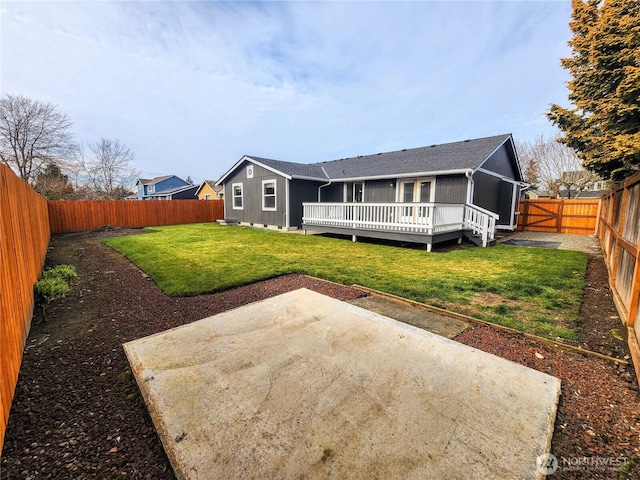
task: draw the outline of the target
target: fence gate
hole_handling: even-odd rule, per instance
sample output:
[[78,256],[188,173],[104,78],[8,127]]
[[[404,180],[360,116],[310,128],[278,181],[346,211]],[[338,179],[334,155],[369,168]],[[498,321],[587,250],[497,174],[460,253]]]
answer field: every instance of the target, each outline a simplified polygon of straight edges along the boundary
[[535,199],[521,200],[519,207],[518,230],[589,235],[595,234],[597,219],[599,199]]

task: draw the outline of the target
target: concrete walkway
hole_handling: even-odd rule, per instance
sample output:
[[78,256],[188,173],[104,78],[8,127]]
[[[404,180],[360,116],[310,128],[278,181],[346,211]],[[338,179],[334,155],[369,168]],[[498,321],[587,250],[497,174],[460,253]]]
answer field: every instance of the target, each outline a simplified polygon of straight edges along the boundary
[[299,478],[400,479],[483,478],[519,479],[542,478],[535,459],[549,450],[560,389],[559,379],[312,291],[300,289],[123,345],[148,409],[178,478],[191,479]]
[[441,336],[451,339],[463,331],[471,325],[461,320],[447,316],[441,315],[430,310],[392,300],[385,296],[371,294],[368,296],[362,297],[349,301],[349,303],[399,321],[422,329]]
[[595,235],[580,235],[542,232],[519,231],[510,233],[504,234],[498,236],[498,243],[503,243],[510,240],[521,241],[528,241],[544,243],[558,243],[557,249],[582,251],[588,253],[597,254],[601,254],[599,242]]

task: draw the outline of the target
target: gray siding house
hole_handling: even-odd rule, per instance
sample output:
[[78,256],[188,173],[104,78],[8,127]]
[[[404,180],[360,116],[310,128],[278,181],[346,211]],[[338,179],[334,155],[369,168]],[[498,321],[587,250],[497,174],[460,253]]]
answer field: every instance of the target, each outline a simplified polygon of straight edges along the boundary
[[225,217],[235,219],[242,224],[283,229],[301,229],[351,235],[354,241],[359,236],[425,243],[430,251],[432,243],[466,237],[484,247],[493,241],[496,229],[514,229],[517,223],[516,215],[523,179],[512,136],[507,134],[477,139],[309,164],[282,161],[253,156],[244,156],[219,179],[217,184],[224,187]]

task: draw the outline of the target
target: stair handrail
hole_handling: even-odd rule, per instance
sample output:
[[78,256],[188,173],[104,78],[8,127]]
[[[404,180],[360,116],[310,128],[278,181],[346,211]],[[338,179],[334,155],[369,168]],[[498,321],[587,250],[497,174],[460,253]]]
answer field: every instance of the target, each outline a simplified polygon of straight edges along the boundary
[[480,233],[482,240],[482,246],[486,247],[489,241],[495,239],[495,229],[496,221],[499,217],[499,215],[486,209],[470,203],[466,203],[464,216],[465,226],[471,229],[473,234]]

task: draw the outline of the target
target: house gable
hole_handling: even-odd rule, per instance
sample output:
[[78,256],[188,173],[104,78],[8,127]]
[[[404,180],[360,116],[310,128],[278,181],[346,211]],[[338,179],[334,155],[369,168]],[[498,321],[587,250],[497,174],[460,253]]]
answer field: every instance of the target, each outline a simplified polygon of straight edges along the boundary
[[311,164],[305,164],[275,160],[261,157],[249,156],[245,155],[216,182],[217,185],[227,182],[229,177],[235,174],[238,169],[246,167],[247,162],[254,165],[290,180],[294,178],[299,179],[314,180],[319,181],[329,179],[322,167]]
[[203,200],[207,199],[211,200],[221,198],[223,188],[220,186],[216,186],[216,182],[212,180],[205,180],[201,184],[196,191],[195,195],[198,199]]
[[522,172],[513,142],[513,138],[509,137],[486,158],[476,170],[484,171],[486,173],[492,172],[502,177],[519,182],[523,181],[523,176]]
[[[242,161],[236,164],[233,169],[228,172],[224,178],[224,194],[226,217],[237,219],[239,222],[260,225],[272,225],[282,227],[286,227],[286,215],[288,208],[286,202],[287,183],[289,180],[289,176],[261,164],[248,157],[243,157]],[[264,204],[265,200],[264,189],[273,187],[275,191],[268,196],[274,196],[274,206]],[[242,196],[241,208],[234,204],[234,186],[240,187]],[[216,183],[221,184],[222,179]]]
[[189,186],[189,183],[174,175],[166,175],[153,178],[154,179],[145,179],[141,178],[137,180],[136,184],[138,191],[138,198],[142,199],[147,198],[151,195],[155,195],[161,192],[176,188]]

